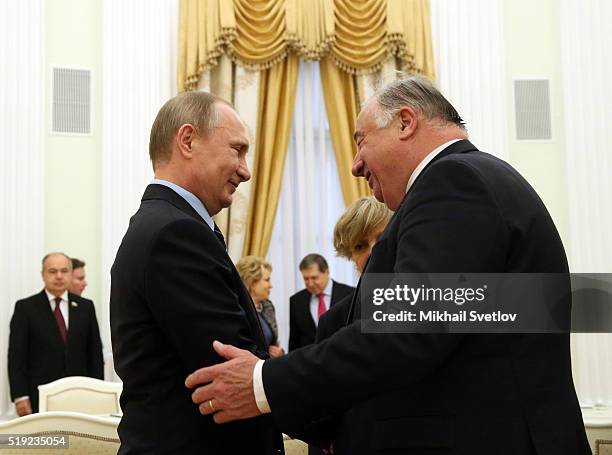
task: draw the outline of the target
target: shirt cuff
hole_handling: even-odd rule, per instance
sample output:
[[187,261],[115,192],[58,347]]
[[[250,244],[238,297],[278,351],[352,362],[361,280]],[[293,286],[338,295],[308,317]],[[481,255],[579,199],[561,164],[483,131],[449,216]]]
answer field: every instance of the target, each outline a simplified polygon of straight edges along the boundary
[[14,401],[15,404],[21,401],[28,400],[31,398],[28,396],[20,396],[22,397],[17,397]]
[[253,371],[253,386],[256,403],[259,410],[262,414],[266,414],[271,412],[269,404],[267,400],[263,384],[262,370],[264,362],[264,360],[259,360],[256,364]]

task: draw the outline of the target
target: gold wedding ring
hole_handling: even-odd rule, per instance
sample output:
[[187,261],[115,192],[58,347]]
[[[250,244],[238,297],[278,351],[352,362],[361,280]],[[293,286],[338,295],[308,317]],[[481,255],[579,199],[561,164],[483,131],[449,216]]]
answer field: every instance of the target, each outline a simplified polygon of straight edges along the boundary
[[212,398],[211,400],[208,401],[210,402],[208,402],[211,409],[211,411],[215,412],[213,411],[215,411],[215,407],[214,409]]

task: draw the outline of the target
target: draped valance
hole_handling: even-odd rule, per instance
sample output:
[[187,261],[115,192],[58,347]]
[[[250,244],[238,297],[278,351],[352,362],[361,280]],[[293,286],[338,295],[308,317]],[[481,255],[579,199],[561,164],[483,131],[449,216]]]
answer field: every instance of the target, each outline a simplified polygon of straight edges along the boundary
[[291,52],[303,59],[319,60],[326,56],[346,73],[361,74],[375,71],[391,56],[396,56],[403,70],[434,77],[428,0],[180,0],[180,20],[178,86],[179,91],[194,89],[203,71],[216,65],[220,55],[225,53],[242,66],[252,69],[267,69],[282,60]]

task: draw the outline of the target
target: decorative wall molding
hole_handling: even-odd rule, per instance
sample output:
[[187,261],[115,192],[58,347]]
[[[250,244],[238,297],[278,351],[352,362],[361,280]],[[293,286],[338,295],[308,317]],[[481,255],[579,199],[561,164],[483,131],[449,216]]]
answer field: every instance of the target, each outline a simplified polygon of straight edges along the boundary
[[9,327],[15,301],[38,292],[42,289],[40,274],[41,268],[40,262],[44,253],[44,180],[43,176],[45,124],[44,120],[45,102],[44,4],[43,0],[31,0],[20,2],[0,2],[0,29],[5,39],[0,39],[0,151],[0,205],[2,212],[0,219],[0,249],[2,256],[0,263],[0,275],[2,279],[2,297],[0,309],[0,369],[3,373],[0,377],[0,420],[13,414],[14,410],[9,393],[8,378],[6,373]]
[[[560,0],[560,31],[565,128],[569,207],[570,239],[569,259],[572,272],[595,273],[612,273],[612,160],[609,149],[612,142],[612,130],[609,125],[612,118],[612,62],[610,58],[610,24],[612,20],[612,3],[608,0]],[[575,334],[572,338],[572,353],[574,378],[580,401],[584,403],[601,403],[612,404],[612,334]]]
[[105,354],[107,379],[115,379],[112,363],[109,317],[110,271],[118,247],[128,225],[129,219],[138,208],[144,189],[154,175],[148,156],[149,131],[160,106],[176,93],[177,44],[178,24],[178,2],[174,0],[106,0],[102,3],[103,91],[102,147],[102,245],[101,284],[102,306],[100,322]]
[[506,106],[504,30],[503,21],[503,0],[431,0],[432,35],[438,85],[443,94],[449,99],[466,122],[471,141],[480,149],[507,160],[507,110]]

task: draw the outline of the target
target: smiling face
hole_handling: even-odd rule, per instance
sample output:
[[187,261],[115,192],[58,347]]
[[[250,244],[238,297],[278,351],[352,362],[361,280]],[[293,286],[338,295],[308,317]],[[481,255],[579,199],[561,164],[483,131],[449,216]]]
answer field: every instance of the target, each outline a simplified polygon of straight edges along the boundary
[[376,122],[376,112],[379,106],[375,100],[371,100],[363,109],[357,119],[355,136],[358,152],[354,160],[352,172],[357,177],[365,177],[377,200],[384,203],[392,210],[397,210],[404,196],[408,180],[413,170],[408,159],[407,137],[408,133],[398,117],[394,117],[387,127],[379,128]]
[[263,301],[269,299],[271,288],[272,290],[271,274],[270,270],[262,266],[262,274],[261,278],[252,283],[249,292],[254,302],[258,304]]
[[214,215],[222,209],[231,205],[233,198],[233,194],[240,183],[250,179],[250,173],[247,166],[246,157],[249,145],[246,127],[237,114],[230,106],[222,103],[215,103],[218,117],[217,125],[205,138],[196,133],[191,143],[190,184],[188,189],[196,195],[205,205],[210,215]]

